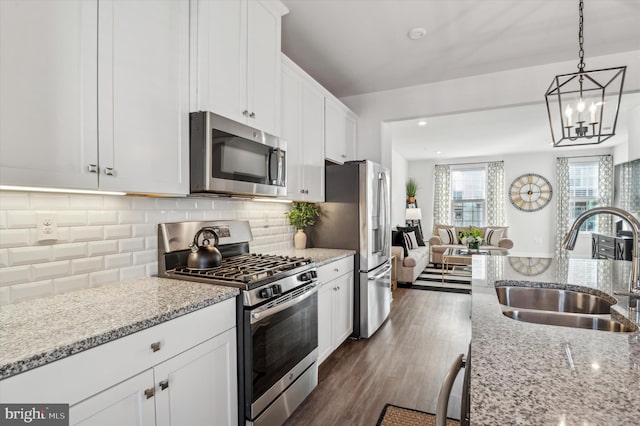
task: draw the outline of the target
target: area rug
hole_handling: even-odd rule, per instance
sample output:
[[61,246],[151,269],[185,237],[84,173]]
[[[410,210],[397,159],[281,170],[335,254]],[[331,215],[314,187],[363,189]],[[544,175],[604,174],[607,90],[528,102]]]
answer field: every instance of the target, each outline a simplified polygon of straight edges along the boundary
[[442,291],[471,294],[471,276],[467,276],[451,275],[445,274],[444,282],[442,279],[442,269],[439,265],[438,267],[430,263],[411,286],[411,288],[438,291]]
[[[436,422],[435,423],[436,415],[412,409],[397,406],[390,404],[386,404],[381,413],[376,426],[435,426]],[[446,426],[460,426],[459,422],[451,419],[447,419]]]

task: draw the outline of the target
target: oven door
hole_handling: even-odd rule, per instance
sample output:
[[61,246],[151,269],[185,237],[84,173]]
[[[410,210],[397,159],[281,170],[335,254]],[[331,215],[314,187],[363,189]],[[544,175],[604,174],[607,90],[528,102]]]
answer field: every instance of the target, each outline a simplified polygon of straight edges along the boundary
[[317,360],[318,329],[317,314],[317,288],[315,282],[300,290],[284,295],[276,300],[256,309],[244,309],[244,335],[245,345],[244,368],[245,400],[245,413],[248,419],[254,419],[311,365]]

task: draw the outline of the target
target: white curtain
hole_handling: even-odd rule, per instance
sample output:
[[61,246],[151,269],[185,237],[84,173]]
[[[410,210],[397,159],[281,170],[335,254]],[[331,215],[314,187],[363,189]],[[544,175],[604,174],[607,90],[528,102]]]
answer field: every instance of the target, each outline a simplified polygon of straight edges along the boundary
[[[613,168],[613,160],[611,155],[600,156],[599,162],[598,177],[599,182],[598,185],[599,206],[613,206],[613,183],[614,179]],[[611,234],[612,232],[612,215],[601,215],[598,216],[598,233]]]
[[487,165],[487,197],[486,201],[487,205],[487,225],[503,226],[506,225],[505,220],[505,192],[504,169],[504,163],[500,161],[498,162],[489,162]]
[[450,167],[447,165],[436,165],[434,175],[434,190],[433,213],[433,218],[434,224],[450,224],[451,220],[450,211]]
[[556,223],[556,246],[555,250],[557,258],[569,256],[562,248],[562,244],[565,236],[569,229],[570,211],[570,206],[569,199],[570,195],[569,174],[569,163],[568,158],[564,157],[556,159],[556,187],[557,200]]

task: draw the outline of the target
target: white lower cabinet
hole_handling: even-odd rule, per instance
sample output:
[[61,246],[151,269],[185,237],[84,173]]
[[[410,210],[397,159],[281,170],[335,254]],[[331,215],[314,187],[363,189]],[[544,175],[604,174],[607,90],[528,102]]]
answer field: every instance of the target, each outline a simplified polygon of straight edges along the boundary
[[321,287],[318,293],[318,342],[319,364],[323,362],[341,343],[349,337],[353,330],[354,280],[354,260],[353,255],[322,266],[318,267],[318,278],[321,283]]
[[51,363],[0,381],[0,403],[17,403],[27,401],[70,404],[70,425],[94,426],[183,425],[197,426],[220,425],[237,425],[237,377],[235,299],[230,299]]

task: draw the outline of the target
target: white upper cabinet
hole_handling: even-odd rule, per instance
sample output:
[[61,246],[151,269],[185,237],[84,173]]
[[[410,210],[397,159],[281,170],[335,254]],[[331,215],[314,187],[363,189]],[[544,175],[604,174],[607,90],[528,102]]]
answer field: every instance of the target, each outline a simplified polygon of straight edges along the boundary
[[336,98],[328,94],[325,100],[325,140],[326,158],[334,162],[340,163],[355,160],[356,132],[357,120],[357,116]]
[[145,0],[127,1],[101,0],[99,18],[99,78],[98,107],[99,129],[100,189],[129,191],[128,192],[183,194],[189,193],[188,154],[189,120],[188,116],[189,64],[189,0],[168,1],[160,0]]
[[300,201],[319,202],[324,201],[324,94],[322,88],[300,68],[283,55],[282,72],[282,137],[287,143],[287,198]]
[[63,2],[44,0],[1,0],[0,5],[0,185],[50,186],[89,189],[98,189],[98,174],[89,172],[88,167],[98,162],[97,128],[97,0],[71,0]]
[[224,0],[192,0],[192,64],[191,111],[210,111],[278,136],[280,132],[280,72],[281,16],[289,12],[282,3],[275,1],[243,0],[232,1]]
[[132,0],[128,1],[100,0],[99,7],[97,0],[41,1],[25,1],[1,0],[0,5],[0,179],[1,184],[111,190],[130,192],[175,194],[188,194],[189,1]]

